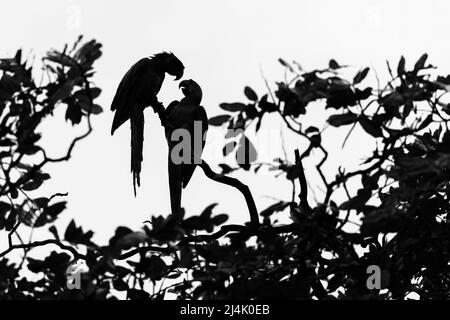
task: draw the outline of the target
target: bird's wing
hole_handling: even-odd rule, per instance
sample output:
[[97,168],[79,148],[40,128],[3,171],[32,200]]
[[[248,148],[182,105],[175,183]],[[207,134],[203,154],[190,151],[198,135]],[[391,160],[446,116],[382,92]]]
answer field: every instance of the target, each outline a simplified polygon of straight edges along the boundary
[[[202,138],[204,137],[208,129],[208,118],[205,109],[201,106],[196,108],[194,116],[194,121],[201,121],[202,127],[201,126],[202,132],[201,150],[197,150],[201,153],[196,155],[195,151],[197,151],[195,147],[195,143],[196,142],[192,141],[192,151],[193,164],[182,164],[182,174],[183,188],[185,188],[189,182],[195,170],[197,164],[201,163],[201,156],[206,140]],[[193,141],[196,137],[192,130],[190,135]]]
[[169,104],[165,110],[165,113],[167,117],[171,112],[175,106],[179,104],[179,101],[177,100],[175,100],[173,101]]
[[171,213],[177,216],[181,209],[182,183],[182,167],[178,164],[174,164],[171,157],[173,147],[177,144],[171,141],[171,136],[174,129],[178,128],[180,125],[180,120],[183,121],[178,114],[179,109],[182,105],[180,101],[174,100],[168,106],[165,110],[165,114],[167,121],[166,125],[165,130],[166,139],[168,144],[168,170],[169,186],[171,206]]
[[147,58],[143,58],[135,63],[126,73],[122,79],[119,85],[111,105],[111,111],[115,110],[115,114],[111,130],[111,134],[126,121],[130,118],[131,110],[135,108],[145,107],[138,104],[142,104],[142,97],[140,97],[143,85],[147,85],[142,82],[148,82],[147,80],[143,81],[142,79],[152,68],[151,60]]
[[[171,102],[164,111],[164,112],[166,119],[167,120],[168,120],[171,113],[175,107],[179,104],[179,100],[175,100]],[[166,128],[165,127],[166,137],[168,139],[170,139],[170,135],[168,138],[168,134],[170,134],[172,130],[171,130],[170,126],[169,121],[167,121]]]
[[[206,111],[203,106],[199,106],[199,109],[197,113],[197,117],[196,120],[202,122],[202,134],[205,136],[208,130],[208,117]],[[205,139],[202,140],[202,149],[204,148],[206,141],[206,136]]]
[[142,72],[149,67],[150,63],[150,59],[144,58],[136,62],[126,73],[119,84],[118,88],[114,97],[111,107],[111,111],[118,109],[125,104],[127,99],[132,92],[137,80]]

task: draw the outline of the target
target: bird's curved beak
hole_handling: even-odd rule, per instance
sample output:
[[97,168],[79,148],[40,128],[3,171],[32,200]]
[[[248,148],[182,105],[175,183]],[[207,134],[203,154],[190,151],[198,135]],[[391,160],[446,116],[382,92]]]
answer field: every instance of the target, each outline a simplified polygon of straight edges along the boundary
[[188,85],[188,81],[186,80],[184,80],[179,83],[179,88],[182,89],[186,88]]
[[180,73],[177,75],[176,74],[175,80],[177,81],[181,79],[184,73],[184,69],[182,69]]

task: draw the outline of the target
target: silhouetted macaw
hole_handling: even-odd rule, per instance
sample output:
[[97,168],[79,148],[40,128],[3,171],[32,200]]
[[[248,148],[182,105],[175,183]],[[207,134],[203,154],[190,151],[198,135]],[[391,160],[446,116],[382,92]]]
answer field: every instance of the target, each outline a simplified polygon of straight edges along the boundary
[[[183,80],[179,86],[182,90],[184,97],[181,101],[172,101],[165,111],[167,121],[166,130],[166,137],[169,148],[168,164],[169,182],[172,214],[177,215],[181,209],[181,200],[182,188],[185,188],[189,182],[194,172],[196,165],[201,163],[201,156],[205,143],[206,133],[208,129],[208,118],[205,109],[200,105],[202,97],[202,91],[199,85],[193,80]],[[178,129],[184,129],[189,133],[190,139],[190,152],[188,163],[176,163],[175,158],[178,154],[171,154],[180,141],[172,141],[173,137],[172,134]],[[181,155],[186,155],[182,151]]]
[[115,110],[115,114],[111,130],[111,135],[113,135],[115,130],[130,118],[131,134],[131,171],[133,175],[133,182],[134,192],[136,196],[136,184],[140,187],[140,179],[141,163],[143,159],[144,121],[144,109],[149,106],[153,108],[155,112],[161,111],[163,107],[156,97],[159,92],[165,77],[165,73],[176,77],[175,80],[179,80],[183,75],[184,67],[180,60],[172,53],[163,52],[155,55],[149,58],[144,58],[135,63],[127,72],[124,76],[119,85],[111,106],[111,111]]

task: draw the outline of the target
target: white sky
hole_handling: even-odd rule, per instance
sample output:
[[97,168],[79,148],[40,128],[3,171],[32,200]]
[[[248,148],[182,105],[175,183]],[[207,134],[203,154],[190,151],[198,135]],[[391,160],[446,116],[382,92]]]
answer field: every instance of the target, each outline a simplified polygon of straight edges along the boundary
[[[109,106],[122,75],[137,59],[165,50],[174,52],[186,66],[185,78],[193,78],[202,86],[204,94],[203,103],[210,117],[220,112],[218,105],[222,102],[244,101],[242,90],[245,85],[249,85],[262,95],[265,86],[260,75],[260,64],[270,82],[283,78],[283,70],[277,62],[279,57],[300,62],[305,69],[324,67],[330,58],[335,58],[338,62],[355,66],[353,72],[364,66],[376,67],[382,80],[386,77],[385,59],[390,59],[395,67],[402,53],[411,66],[423,52],[429,53],[431,63],[437,65],[444,74],[450,73],[448,34],[450,29],[448,1],[256,1],[80,1],[28,1],[2,1],[0,12],[0,57],[11,55],[20,47],[39,56],[49,48],[62,48],[64,43],[73,42],[79,34],[84,34],[86,39],[94,38],[103,43],[104,54],[97,64],[96,84],[104,90],[98,101],[106,111],[93,120],[94,133],[77,146],[70,162],[52,166],[52,179],[43,190],[45,196],[57,192],[68,192],[68,209],[61,216],[61,224],[65,227],[72,217],[80,224],[96,232],[96,239],[106,241],[119,224],[137,228],[152,214],[169,214],[169,200],[166,169],[166,148],[162,130],[155,115],[149,110],[146,114],[146,134],[142,182],[137,199],[133,196],[131,175],[129,171],[129,125],[124,125],[112,138],[109,133],[112,117]],[[195,214],[212,202],[220,202],[218,212],[231,213],[233,222],[245,222],[248,218],[245,204],[238,191],[208,180],[199,169],[195,174],[184,195],[183,203],[188,213]],[[260,209],[273,202],[267,195],[288,200],[290,196],[290,185],[285,180],[266,175],[256,177],[250,174],[239,174],[239,178],[250,186]],[[350,166],[358,163],[365,150],[372,148],[361,135],[334,157],[327,169],[331,174],[338,164]],[[71,127],[60,119],[55,123],[48,123],[46,141],[50,152],[63,151],[65,131]],[[167,78],[159,98],[166,104],[181,97],[176,83]],[[331,130],[325,138],[325,145],[332,149],[338,150],[343,138],[337,139],[336,132]],[[322,123],[321,113],[314,113],[305,125]],[[289,135],[287,150],[291,156],[298,140]],[[308,173],[312,184],[317,184],[313,173]],[[265,125],[274,128],[275,121],[268,120]],[[375,80],[372,72],[368,79]]]

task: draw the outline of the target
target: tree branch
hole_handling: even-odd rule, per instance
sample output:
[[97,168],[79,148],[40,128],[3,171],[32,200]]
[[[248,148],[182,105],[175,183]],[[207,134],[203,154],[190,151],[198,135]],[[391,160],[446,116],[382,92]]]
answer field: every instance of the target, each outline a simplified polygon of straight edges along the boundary
[[296,164],[299,170],[299,177],[298,177],[300,185],[300,195],[299,193],[300,204],[301,208],[307,213],[311,212],[311,208],[308,202],[307,195],[308,197],[308,190],[307,183],[300,155],[298,149],[296,149],[295,152],[295,158]]
[[30,243],[14,245],[9,246],[9,248],[4,251],[0,253],[0,258],[4,257],[6,255],[12,251],[18,249],[29,249],[46,245],[51,244],[57,245],[59,247],[64,250],[71,252],[75,259],[86,259],[85,255],[79,253],[76,249],[71,246],[63,244],[62,242],[55,239],[47,239],[49,240],[37,241]]
[[207,177],[217,182],[231,186],[239,190],[243,195],[246,201],[248,209],[250,216],[250,222],[251,226],[255,227],[259,227],[259,215],[256,206],[255,202],[248,186],[243,183],[237,179],[220,174],[214,172],[206,162],[203,159],[200,166]]
[[146,246],[144,247],[140,247],[129,251],[121,255],[117,258],[116,259],[120,260],[124,260],[136,254],[140,254],[145,253],[149,251],[153,251],[158,252],[169,254],[175,251],[168,247],[166,247]]
[[222,226],[220,230],[214,233],[210,234],[193,236],[189,236],[184,239],[180,241],[179,245],[184,244],[182,243],[196,242],[200,242],[207,241],[216,240],[224,236],[230,232],[247,232],[250,234],[257,234],[258,230],[258,229],[243,225],[224,225],[226,226]]

